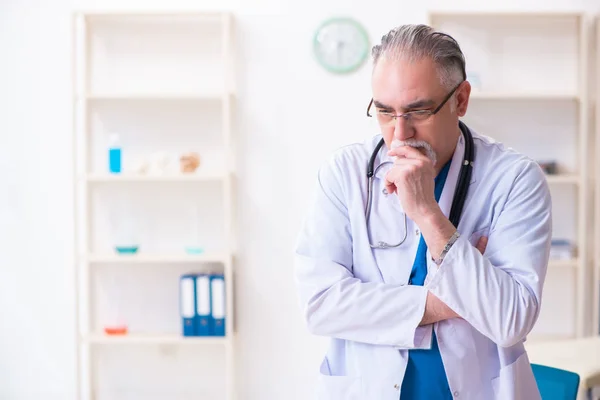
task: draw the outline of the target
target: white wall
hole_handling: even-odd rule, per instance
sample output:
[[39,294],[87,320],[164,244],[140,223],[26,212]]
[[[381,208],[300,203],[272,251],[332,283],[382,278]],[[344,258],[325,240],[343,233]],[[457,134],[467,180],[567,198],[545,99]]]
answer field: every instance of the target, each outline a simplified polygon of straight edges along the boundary
[[[238,203],[241,251],[237,270],[238,390],[244,400],[311,399],[313,380],[325,343],[306,334],[297,306],[292,278],[292,252],[295,235],[310,194],[316,168],[332,149],[374,133],[364,117],[364,108],[369,97],[369,68],[345,77],[332,77],[317,66],[310,52],[313,30],[322,20],[338,13],[360,18],[374,41],[396,24],[425,21],[427,8],[450,7],[446,1],[411,2],[373,0],[353,3],[339,0],[308,0],[297,2],[277,0],[204,2],[176,0],[69,1],[0,0],[0,182],[0,388],[0,399],[74,399],[74,310],[72,257],[73,247],[72,219],[70,65],[70,12],[76,8],[227,8],[236,14],[240,52],[238,142],[240,149]],[[518,1],[505,2],[501,9],[555,10],[600,10],[594,0]],[[453,1],[452,9],[482,8],[482,1]],[[487,3],[486,9],[500,9],[499,3]]]

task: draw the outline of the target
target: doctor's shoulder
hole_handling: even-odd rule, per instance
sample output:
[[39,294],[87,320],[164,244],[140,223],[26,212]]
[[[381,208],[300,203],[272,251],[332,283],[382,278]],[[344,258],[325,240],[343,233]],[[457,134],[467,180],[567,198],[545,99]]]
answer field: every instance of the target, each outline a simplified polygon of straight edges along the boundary
[[334,185],[339,186],[346,193],[348,193],[351,185],[355,188],[366,182],[366,172],[368,161],[377,144],[381,138],[381,134],[360,142],[356,142],[341,146],[330,153],[326,159],[320,163],[318,171],[319,181],[321,185]]
[[544,171],[536,161],[499,141],[483,136],[478,135],[475,140],[477,151],[474,166],[477,175],[477,180],[490,189],[493,193],[492,198],[501,199],[505,202],[511,199],[516,201],[515,197],[533,196],[550,208],[551,206],[549,186]]

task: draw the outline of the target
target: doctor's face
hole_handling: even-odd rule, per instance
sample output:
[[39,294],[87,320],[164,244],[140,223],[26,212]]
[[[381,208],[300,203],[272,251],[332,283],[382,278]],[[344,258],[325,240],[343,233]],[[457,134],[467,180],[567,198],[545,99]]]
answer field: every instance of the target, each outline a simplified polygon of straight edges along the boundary
[[[427,156],[436,160],[436,170],[440,169],[452,156],[459,136],[458,119],[466,113],[470,91],[469,82],[463,82],[456,87],[445,88],[441,84],[436,66],[432,60],[424,59],[414,62],[399,60],[388,60],[382,57],[375,66],[372,77],[373,103],[370,112],[378,120],[386,146],[391,150],[393,141],[414,145]],[[450,92],[454,95],[433,115],[429,114],[448,99]],[[409,118],[396,118],[392,116],[412,112]]]

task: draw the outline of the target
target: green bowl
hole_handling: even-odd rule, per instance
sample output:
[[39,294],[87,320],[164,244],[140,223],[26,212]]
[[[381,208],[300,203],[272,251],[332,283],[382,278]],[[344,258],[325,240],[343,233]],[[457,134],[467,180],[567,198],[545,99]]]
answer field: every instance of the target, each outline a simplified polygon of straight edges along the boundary
[[118,253],[121,254],[134,254],[138,252],[139,248],[139,246],[116,246],[115,248]]
[[190,246],[186,246],[185,249],[186,253],[191,254],[202,254],[204,251],[204,249],[200,247]]

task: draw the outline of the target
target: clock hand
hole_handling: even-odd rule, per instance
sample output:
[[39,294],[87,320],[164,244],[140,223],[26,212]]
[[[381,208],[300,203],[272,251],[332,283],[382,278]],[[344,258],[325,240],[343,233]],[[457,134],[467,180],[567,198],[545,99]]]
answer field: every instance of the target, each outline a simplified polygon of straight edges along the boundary
[[341,54],[343,50],[343,48],[345,44],[343,41],[339,41],[337,44],[337,60],[338,64],[340,63],[341,59]]

